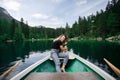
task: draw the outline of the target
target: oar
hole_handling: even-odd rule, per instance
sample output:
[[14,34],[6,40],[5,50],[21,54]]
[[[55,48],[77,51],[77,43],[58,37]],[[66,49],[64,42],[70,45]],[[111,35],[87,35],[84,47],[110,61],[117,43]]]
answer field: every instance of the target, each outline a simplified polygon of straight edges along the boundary
[[112,64],[106,59],[104,57],[104,60],[115,73],[120,77],[120,70]]
[[16,64],[11,67],[0,76],[0,80],[1,79],[5,78],[8,74],[11,74],[9,73],[13,70],[19,65],[20,61],[19,60]]

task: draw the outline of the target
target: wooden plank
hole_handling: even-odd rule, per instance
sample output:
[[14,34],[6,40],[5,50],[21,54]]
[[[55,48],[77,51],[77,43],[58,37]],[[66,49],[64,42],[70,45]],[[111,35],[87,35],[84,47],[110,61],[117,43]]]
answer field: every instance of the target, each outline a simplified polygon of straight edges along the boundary
[[73,72],[69,73],[47,73],[43,72],[45,73],[32,73],[24,80],[97,80],[97,79],[92,72],[81,72],[71,73]]

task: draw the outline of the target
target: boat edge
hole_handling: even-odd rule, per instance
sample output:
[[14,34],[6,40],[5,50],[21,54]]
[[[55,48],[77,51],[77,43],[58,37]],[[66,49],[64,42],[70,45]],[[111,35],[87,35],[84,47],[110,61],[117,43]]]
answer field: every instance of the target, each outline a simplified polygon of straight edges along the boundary
[[98,74],[106,80],[117,80],[115,78],[106,72],[101,69],[97,66],[90,62],[75,54],[71,53],[70,55],[75,57],[75,58],[79,60],[88,66]]
[[31,71],[36,67],[41,64],[45,61],[49,59],[50,58],[50,54],[49,53],[46,57],[38,61],[30,66],[19,73],[11,78],[10,80],[19,80],[29,73]]

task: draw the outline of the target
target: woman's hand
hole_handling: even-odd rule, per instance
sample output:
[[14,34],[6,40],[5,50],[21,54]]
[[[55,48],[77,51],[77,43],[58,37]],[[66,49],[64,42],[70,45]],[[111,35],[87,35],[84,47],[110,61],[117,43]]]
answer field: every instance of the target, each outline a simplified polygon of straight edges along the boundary
[[67,46],[60,45],[62,46],[60,46],[61,51],[66,51],[64,52],[68,51],[68,50]]
[[65,52],[69,51],[68,50],[67,46],[64,46]]

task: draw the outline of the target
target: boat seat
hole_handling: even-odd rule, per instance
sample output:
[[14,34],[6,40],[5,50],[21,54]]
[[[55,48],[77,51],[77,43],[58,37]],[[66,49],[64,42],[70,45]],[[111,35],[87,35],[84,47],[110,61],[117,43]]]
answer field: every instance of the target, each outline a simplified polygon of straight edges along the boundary
[[45,72],[41,73],[33,72],[35,73],[31,73],[25,80],[97,80],[96,76],[91,72],[77,72],[75,73],[76,72],[67,73],[69,72],[61,73],[49,73]]

